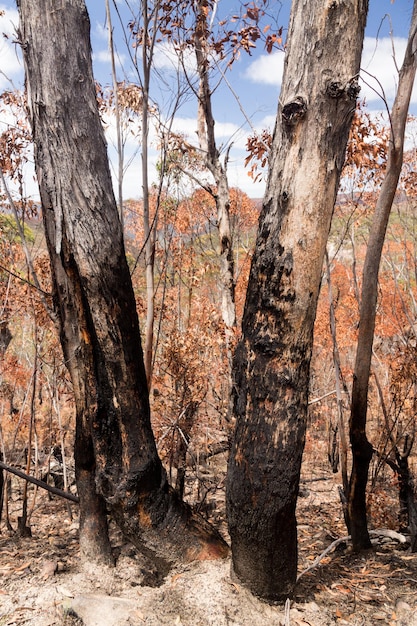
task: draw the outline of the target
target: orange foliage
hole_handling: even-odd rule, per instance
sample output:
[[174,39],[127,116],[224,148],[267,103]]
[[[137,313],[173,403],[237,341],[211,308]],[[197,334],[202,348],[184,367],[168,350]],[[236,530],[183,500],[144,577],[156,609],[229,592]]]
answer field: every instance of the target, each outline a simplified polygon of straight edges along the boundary
[[389,128],[380,117],[376,118],[366,111],[364,103],[359,103],[355,112],[351,128],[347,147],[344,171],[344,176],[354,177],[356,188],[363,188],[371,179],[374,185],[380,184],[385,167],[388,152]]

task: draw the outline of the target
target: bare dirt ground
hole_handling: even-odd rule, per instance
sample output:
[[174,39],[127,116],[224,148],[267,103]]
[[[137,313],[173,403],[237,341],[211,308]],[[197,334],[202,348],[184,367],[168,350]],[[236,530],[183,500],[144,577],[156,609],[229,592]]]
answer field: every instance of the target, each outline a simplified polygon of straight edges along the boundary
[[[79,562],[77,513],[75,504],[71,520],[66,503],[56,498],[50,500],[45,492],[38,492],[31,522],[32,538],[20,538],[8,532],[2,523],[0,538],[0,626],[82,626],[173,625],[196,626],[299,626],[362,625],[417,626],[417,555],[408,553],[407,546],[390,539],[379,541],[370,552],[358,555],[351,553],[348,545],[341,543],[310,571],[301,576],[294,599],[285,605],[271,606],[255,598],[230,576],[230,560],[214,562],[199,562],[172,570],[165,580],[157,587],[154,573],[133,547],[125,543],[116,529],[112,528],[116,567],[111,569],[81,568]],[[312,565],[317,557],[337,538],[346,534],[337,493],[338,475],[333,475],[325,466],[304,472],[298,511],[299,535],[299,572]],[[222,468],[213,466],[212,471],[217,487],[210,493],[216,504],[212,517],[224,533],[224,515],[222,505]],[[21,504],[17,493],[10,512],[12,521],[20,514]]]

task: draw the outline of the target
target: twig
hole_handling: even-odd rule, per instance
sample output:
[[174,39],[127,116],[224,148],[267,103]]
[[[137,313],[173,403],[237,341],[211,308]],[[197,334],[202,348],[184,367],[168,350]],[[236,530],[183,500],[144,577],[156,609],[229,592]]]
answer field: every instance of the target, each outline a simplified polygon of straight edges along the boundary
[[290,608],[291,602],[289,598],[287,598],[285,603],[284,612],[284,626],[290,626]]
[[0,270],[1,270],[7,273],[15,278],[31,287],[32,289],[36,289],[38,291],[44,296],[48,297],[52,296],[52,294],[43,290],[37,286],[33,283],[16,273],[11,270],[0,263]]
[[308,403],[309,406],[313,404],[317,403],[328,397],[337,393],[337,390],[335,389],[331,391],[330,391],[319,397],[309,400]]
[[322,559],[335,548],[342,543],[349,541],[351,537],[350,535],[348,536],[342,537],[335,540],[314,560],[312,564],[300,573],[297,577],[297,583],[301,577],[318,566]]

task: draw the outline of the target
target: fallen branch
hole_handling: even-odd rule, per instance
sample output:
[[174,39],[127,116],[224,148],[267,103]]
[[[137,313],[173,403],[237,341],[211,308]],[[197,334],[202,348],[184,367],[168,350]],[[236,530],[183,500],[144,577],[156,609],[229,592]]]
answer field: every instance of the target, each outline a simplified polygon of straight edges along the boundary
[[79,504],[79,498],[69,492],[64,491],[60,489],[47,484],[45,482],[27,474],[22,471],[15,468],[4,463],[5,462],[0,461],[0,469],[3,469],[13,474],[54,494],[58,496]]
[[377,530],[372,530],[368,532],[372,536],[376,536],[376,537],[380,536],[389,538],[398,541],[398,542],[403,544],[407,542],[407,537],[404,535],[393,530],[389,529],[381,529]]
[[[335,548],[342,543],[345,543],[351,540],[351,536],[350,535],[343,537],[339,538],[334,541],[314,560],[312,564],[300,573],[297,577],[297,583],[302,576],[315,568],[327,554],[328,554]],[[388,529],[380,529],[378,530],[370,530],[369,533],[370,536],[379,537],[387,537],[395,540],[401,543],[406,543],[407,539],[404,535],[392,530]]]

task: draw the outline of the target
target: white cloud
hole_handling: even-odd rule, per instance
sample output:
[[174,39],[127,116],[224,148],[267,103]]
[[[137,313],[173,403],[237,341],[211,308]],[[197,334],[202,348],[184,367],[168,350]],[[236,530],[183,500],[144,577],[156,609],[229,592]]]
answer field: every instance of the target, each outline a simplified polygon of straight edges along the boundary
[[[265,183],[254,183],[248,175],[248,171],[243,165],[246,154],[245,147],[248,133],[241,131],[236,124],[218,122],[215,127],[217,139],[221,145],[221,137],[225,138],[225,144],[229,142],[231,136],[235,135],[229,157],[228,168],[229,186],[238,187],[252,197],[262,197]],[[126,169],[123,182],[124,198],[139,198],[142,194],[142,181],[140,143],[140,139],[129,134],[125,147],[125,163],[131,160],[130,166]],[[106,136],[108,143],[108,151],[111,164],[112,175],[116,189],[117,154],[115,147],[116,143],[115,122],[111,116],[106,116]],[[197,145],[197,137],[196,133],[197,123],[196,118],[189,117],[175,119],[172,131],[183,133],[191,143]],[[150,143],[148,157],[149,178],[151,182],[156,182],[158,176],[156,166],[159,156],[156,147],[158,142],[156,129],[151,126],[149,139]]]
[[280,86],[282,78],[285,54],[281,51],[272,52],[274,53],[262,55],[252,62],[246,69],[244,73],[244,77],[253,82],[274,86]]
[[[111,61],[111,56],[109,50],[104,49],[93,53],[92,58],[93,56],[93,62],[98,63],[98,62],[106,64],[110,67]],[[120,55],[118,52],[115,56],[115,60],[116,66],[123,69],[127,61],[126,55]]]
[[96,21],[94,25],[93,33],[97,38],[102,40],[104,41],[108,41],[108,30],[107,25],[98,21]]
[[382,90],[389,104],[391,104],[395,96],[398,79],[398,70],[401,66],[403,60],[407,42],[406,38],[401,38],[397,37],[393,38],[385,37],[377,40],[371,37],[365,37],[361,65],[361,87],[360,98],[366,98],[367,103],[374,102],[378,102],[381,107]]
[[[382,86],[385,97],[391,106],[395,95],[398,79],[398,70],[401,66],[403,59],[407,42],[406,38],[396,37],[392,38],[386,37],[377,40],[373,37],[365,37],[361,64],[362,76],[360,97],[365,98],[368,103],[377,104],[381,107]],[[284,54],[278,51],[268,55],[262,55],[252,62],[245,70],[244,77],[252,82],[272,86],[281,86],[284,61]],[[417,87],[413,91],[412,102],[417,104]]]
[[228,166],[228,178],[229,188],[234,187],[238,188],[252,198],[262,198],[265,190],[265,181],[263,180],[256,182],[248,175],[248,169],[244,167],[242,157],[234,161],[232,157]]
[[267,115],[258,121],[257,121],[255,129],[258,133],[262,132],[262,130],[267,129],[268,129],[272,132],[273,131],[276,119],[276,115],[272,115]]
[[160,70],[165,69],[169,71],[182,72],[184,68],[187,73],[191,76],[195,75],[196,71],[196,60],[194,51],[192,49],[188,48],[181,52],[176,50],[175,46],[172,44],[167,42],[155,45],[153,62],[155,67]]
[[174,120],[172,130],[176,133],[185,135],[191,143],[197,143],[197,118],[193,117],[182,118],[177,116]]
[[[18,11],[8,8],[0,4],[0,11],[5,11],[4,15],[0,16],[0,91],[11,88],[10,80],[17,88],[19,83],[23,78],[23,68],[20,59],[20,51],[18,46],[14,42],[16,39],[16,29],[19,22]],[[8,37],[6,38],[2,35],[4,34]]]
[[[230,122],[223,122],[216,120],[214,128],[216,140],[220,143],[227,144],[232,141],[235,148],[245,149],[246,141],[248,133],[242,129],[237,124]],[[179,117],[174,119],[172,130],[177,133],[181,133],[186,136],[189,142],[197,146],[198,139],[197,136],[197,119],[193,117],[181,118]]]

